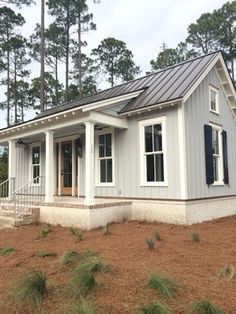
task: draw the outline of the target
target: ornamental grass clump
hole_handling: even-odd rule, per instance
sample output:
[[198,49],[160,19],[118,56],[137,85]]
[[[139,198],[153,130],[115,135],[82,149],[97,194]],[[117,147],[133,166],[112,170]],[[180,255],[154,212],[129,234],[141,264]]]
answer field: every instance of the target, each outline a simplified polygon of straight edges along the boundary
[[47,291],[47,276],[39,270],[31,270],[30,272],[18,280],[13,289],[10,297],[13,302],[14,300],[16,304],[23,306],[26,304],[30,306],[34,309],[36,310],[40,310],[42,305],[42,301]]
[[75,236],[78,241],[82,241],[83,239],[83,235],[82,230],[73,226],[72,225],[69,229],[71,233]]
[[165,298],[174,298],[176,297],[181,286],[178,282],[173,279],[169,277],[160,275],[155,273],[153,273],[149,275],[148,282],[148,287],[150,287],[152,289],[157,291],[160,295],[161,296]]
[[42,251],[38,251],[40,252],[36,252],[35,255],[35,256],[43,258],[46,257],[51,257],[56,256],[58,255],[54,252]]
[[106,224],[103,228],[103,234],[106,235],[110,234],[111,232],[109,224]]
[[96,285],[96,280],[93,272],[86,271],[82,271],[78,268],[75,268],[71,274],[69,285],[69,290],[72,296],[75,298],[80,297],[78,296],[83,296],[93,289]]
[[197,233],[192,233],[191,235],[192,241],[196,243],[201,241],[201,238],[199,234]]
[[36,239],[39,239],[47,237],[47,236],[49,233],[49,232],[53,231],[51,230],[51,226],[52,225],[45,223],[42,228],[42,229],[38,234],[36,237]]
[[87,250],[83,252],[73,251],[65,251],[63,255],[59,258],[60,263],[63,264],[72,264],[80,262],[89,258],[96,257],[97,253],[94,251],[87,249]]
[[161,241],[162,240],[160,234],[158,230],[156,230],[154,234],[154,237],[156,241]]
[[85,259],[85,261],[76,267],[76,270],[79,272],[100,272],[104,273],[107,269],[107,266],[100,260],[96,257],[91,257],[87,259]]
[[80,253],[76,251],[65,251],[63,255],[59,258],[60,263],[62,264],[66,264],[73,263],[81,261],[81,260],[83,257],[84,256]]
[[78,314],[95,314],[96,312],[96,311],[93,305],[89,302],[82,298],[79,299],[81,299],[79,303],[74,305],[71,312],[69,313]]
[[6,247],[4,248],[0,248],[0,256],[3,256],[11,253],[15,251],[15,248],[10,247]]
[[193,302],[189,307],[187,311],[187,314],[223,314],[223,311],[217,306],[211,303],[210,301],[206,300],[201,300],[199,301]]
[[226,265],[220,269],[217,274],[218,274],[219,277],[227,280],[232,280],[234,278],[235,274],[235,267],[234,269],[233,265]]
[[146,243],[149,250],[154,251],[155,247],[156,244],[154,239],[152,238],[148,239],[146,239]]
[[151,303],[141,309],[141,313],[144,314],[171,314],[170,309],[169,311],[168,307],[157,301],[152,303]]

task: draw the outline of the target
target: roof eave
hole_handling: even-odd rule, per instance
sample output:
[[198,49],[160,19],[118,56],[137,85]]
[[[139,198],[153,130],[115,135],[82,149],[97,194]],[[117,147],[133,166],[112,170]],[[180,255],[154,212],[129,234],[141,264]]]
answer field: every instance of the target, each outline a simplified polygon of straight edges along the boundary
[[180,103],[182,103],[183,98],[181,97],[179,98],[167,101],[165,101],[155,104],[151,105],[141,108],[135,109],[128,111],[124,112],[120,112],[119,115],[124,116],[129,116],[142,113],[144,112],[148,112],[152,111],[156,109],[162,109],[168,107],[172,107]]

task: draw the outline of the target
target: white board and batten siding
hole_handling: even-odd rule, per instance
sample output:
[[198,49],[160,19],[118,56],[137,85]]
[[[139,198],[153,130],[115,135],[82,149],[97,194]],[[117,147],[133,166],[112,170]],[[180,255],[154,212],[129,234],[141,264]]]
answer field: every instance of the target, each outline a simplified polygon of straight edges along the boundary
[[[188,199],[233,195],[236,195],[236,162],[235,158],[236,154],[236,143],[235,139],[236,131],[236,121],[228,104],[215,69],[213,68],[204,79],[186,102],[185,105],[186,146],[187,158],[187,191]],[[229,185],[225,185],[215,186],[206,184],[204,138],[204,124],[209,124],[212,123],[221,126],[227,133],[228,141],[228,156],[229,178]],[[216,87],[219,91],[219,115],[209,111],[209,85]]]
[[[114,186],[95,186],[95,195],[106,197],[122,197],[164,199],[180,199],[180,181],[179,158],[178,131],[178,111],[177,107],[171,107],[170,109],[153,111],[148,114],[141,114],[129,118],[129,128],[124,130],[118,129],[115,130],[114,138],[115,152],[114,160],[115,164],[114,179]],[[140,165],[140,140],[139,121],[150,119],[166,116],[166,131],[167,153],[167,176],[168,186],[141,186]]]
[[[16,159],[17,166],[16,167],[16,189],[18,189],[27,183],[29,183],[32,179],[32,155],[31,151],[32,147],[30,143],[29,145],[25,146],[18,146],[16,149],[17,158]],[[41,162],[40,163],[40,176],[45,176],[45,142],[40,142],[39,144],[41,148],[40,155]]]

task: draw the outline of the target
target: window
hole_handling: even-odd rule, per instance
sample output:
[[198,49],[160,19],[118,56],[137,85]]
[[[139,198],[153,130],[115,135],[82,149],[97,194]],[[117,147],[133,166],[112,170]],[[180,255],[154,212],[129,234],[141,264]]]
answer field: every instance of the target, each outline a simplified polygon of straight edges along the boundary
[[166,169],[165,136],[165,118],[156,118],[158,119],[146,120],[140,122],[141,154],[141,168],[141,183],[144,185],[166,185]]
[[214,185],[221,185],[229,183],[228,166],[227,147],[227,133],[224,129],[223,131],[221,126],[213,124],[208,125],[204,125],[204,130],[205,152],[205,157],[206,179],[206,183],[209,185],[213,184]]
[[213,165],[213,169],[214,183],[218,183],[223,182],[223,171],[222,166],[223,168],[222,153],[222,148],[221,133],[221,129],[217,127],[213,126],[212,127],[212,145]]
[[99,183],[112,183],[113,181],[113,158],[112,137],[112,133],[107,133],[109,134],[103,134],[99,135],[98,139],[99,143],[98,155],[99,167]]
[[215,88],[211,86],[209,88],[209,97],[210,107],[210,111],[215,113],[219,113],[218,95],[218,90]]
[[33,146],[32,149],[32,178],[34,181],[34,183],[38,184],[39,182],[40,170],[40,146]]

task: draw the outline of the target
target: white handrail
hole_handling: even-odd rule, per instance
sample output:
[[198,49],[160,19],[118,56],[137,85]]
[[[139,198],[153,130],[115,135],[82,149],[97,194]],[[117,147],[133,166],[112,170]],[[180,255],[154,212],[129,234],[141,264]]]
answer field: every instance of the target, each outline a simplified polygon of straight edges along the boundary
[[42,203],[44,201],[45,189],[45,181],[43,176],[39,176],[28,182],[26,183],[17,189],[13,192],[14,210],[15,219],[18,214],[25,213],[29,207],[33,205]]

